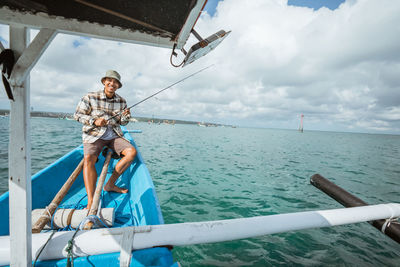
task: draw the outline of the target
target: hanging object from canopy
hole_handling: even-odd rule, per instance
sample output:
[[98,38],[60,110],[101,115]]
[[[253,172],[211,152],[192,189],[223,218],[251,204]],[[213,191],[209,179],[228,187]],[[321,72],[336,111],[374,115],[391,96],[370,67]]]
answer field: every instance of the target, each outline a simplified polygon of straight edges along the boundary
[[175,46],[174,46],[171,56],[170,60],[171,64],[175,67],[185,66],[193,62],[201,57],[206,55],[222,42],[230,33],[232,31],[227,31],[221,30],[205,39],[203,39],[193,28],[191,32],[199,41],[192,46],[187,53],[183,47],[181,50],[185,56],[183,60],[179,65],[175,65],[172,61],[172,56],[177,56],[177,54],[174,50],[175,50]]

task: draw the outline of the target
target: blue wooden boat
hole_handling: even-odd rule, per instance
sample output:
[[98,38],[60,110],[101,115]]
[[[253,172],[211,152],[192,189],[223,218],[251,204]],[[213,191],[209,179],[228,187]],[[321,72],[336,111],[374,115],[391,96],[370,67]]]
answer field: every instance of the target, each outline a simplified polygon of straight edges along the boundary
[[[102,208],[114,208],[115,216],[113,228],[122,228],[132,226],[155,225],[164,223],[160,207],[151,177],[140,153],[133,139],[124,127],[124,137],[130,141],[138,151],[136,159],[118,180],[116,184],[130,189],[128,195],[102,191],[101,202]],[[32,209],[43,209],[49,204],[81,160],[83,156],[83,146],[81,145],[36,174],[32,178]],[[171,251],[165,247],[152,248],[134,251],[131,258],[131,266],[167,266],[178,265],[173,260]],[[87,203],[86,192],[81,173],[59,206],[60,209],[69,208],[83,209]],[[106,254],[94,255],[74,258],[74,266],[119,266],[119,259],[120,253],[108,253]],[[9,193],[5,192],[0,198],[0,235],[5,236],[9,235]],[[66,258],[55,260],[38,261],[35,266],[65,266],[67,262]],[[100,174],[105,158],[101,153],[96,164],[97,173]],[[118,159],[111,159],[106,179],[108,179]],[[70,227],[66,227],[63,231],[76,231]],[[100,248],[103,244],[98,244]],[[49,247],[52,241],[50,239]]]

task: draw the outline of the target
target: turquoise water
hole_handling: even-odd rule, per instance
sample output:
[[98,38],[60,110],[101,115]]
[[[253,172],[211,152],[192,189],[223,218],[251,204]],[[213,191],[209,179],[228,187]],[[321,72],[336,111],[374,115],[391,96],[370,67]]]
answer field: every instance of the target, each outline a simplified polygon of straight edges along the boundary
[[[370,204],[394,202],[400,203],[400,167],[400,136],[323,132],[301,132],[286,130],[238,128],[208,128],[189,125],[155,125],[143,123],[129,124],[127,129],[139,129],[144,132],[133,135],[154,181],[166,224],[174,223],[226,219],[311,210],[337,208],[342,206],[309,184],[310,175],[319,173]],[[400,261],[400,245],[396,243],[366,223],[345,226],[292,232],[230,242],[173,248],[174,258],[184,266],[275,266],[279,265],[318,266],[324,265],[347,266],[398,266]],[[32,173],[36,172],[81,143],[80,126],[77,122],[45,118],[32,118]],[[0,194],[7,190],[7,171],[8,119],[0,118]]]

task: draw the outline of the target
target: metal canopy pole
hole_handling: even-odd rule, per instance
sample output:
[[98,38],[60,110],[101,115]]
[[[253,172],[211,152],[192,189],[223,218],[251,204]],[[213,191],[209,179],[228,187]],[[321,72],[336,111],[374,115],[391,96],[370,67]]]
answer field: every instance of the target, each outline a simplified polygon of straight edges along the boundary
[[[31,149],[30,134],[30,121],[29,117],[30,101],[30,93],[29,74],[20,86],[13,86],[13,92],[15,101],[11,101],[10,115],[9,162],[9,190],[10,228],[11,266],[31,266],[32,261],[31,246],[31,183],[30,179],[31,175],[31,158],[30,153]],[[26,27],[10,26],[10,47],[14,52],[16,58],[20,57],[27,46],[29,42],[29,31]]]
[[30,79],[29,75],[30,71],[48,46],[56,34],[56,30],[45,29],[41,29],[33,41],[29,45],[29,29],[22,26],[10,25],[10,49],[12,49],[17,60],[12,72],[10,79],[15,101],[11,101],[10,118],[9,165],[9,200],[10,228],[11,266],[31,266],[32,261],[31,244],[32,235],[31,218],[32,203],[31,184],[31,153],[30,126]]

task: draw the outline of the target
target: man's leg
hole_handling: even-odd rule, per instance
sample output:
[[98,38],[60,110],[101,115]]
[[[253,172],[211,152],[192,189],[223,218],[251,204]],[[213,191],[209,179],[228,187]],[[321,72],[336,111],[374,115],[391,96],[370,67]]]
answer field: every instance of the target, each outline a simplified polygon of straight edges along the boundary
[[87,194],[88,201],[87,208],[88,209],[90,209],[91,205],[92,205],[93,197],[95,190],[97,178],[97,173],[95,168],[95,164],[97,159],[97,156],[93,155],[85,155],[84,158],[84,163],[83,172],[84,182]]
[[115,183],[119,176],[128,168],[135,158],[137,153],[135,148],[134,147],[130,145],[130,147],[125,148],[121,153],[123,156],[116,165],[114,170],[111,176],[108,181],[104,187],[105,192],[106,191],[111,191],[119,193],[127,193],[129,189],[121,188],[116,186]]
[[97,179],[97,174],[95,166],[98,156],[105,144],[104,140],[99,139],[93,143],[83,143],[84,153],[84,159],[83,174],[84,182],[87,194],[88,200],[87,208],[90,209],[92,203],[96,185]]

